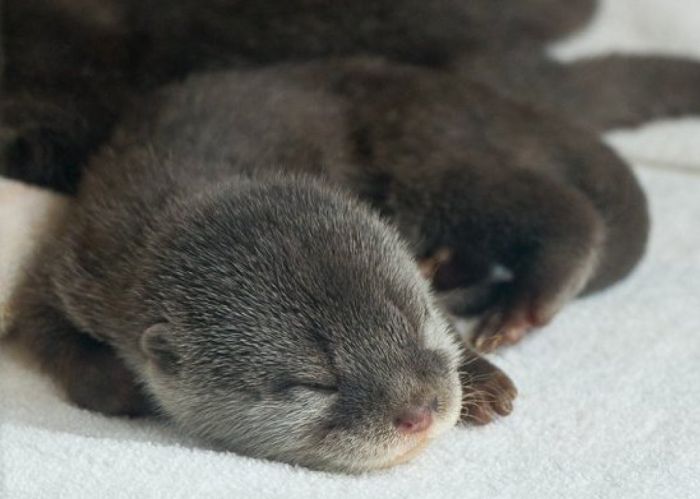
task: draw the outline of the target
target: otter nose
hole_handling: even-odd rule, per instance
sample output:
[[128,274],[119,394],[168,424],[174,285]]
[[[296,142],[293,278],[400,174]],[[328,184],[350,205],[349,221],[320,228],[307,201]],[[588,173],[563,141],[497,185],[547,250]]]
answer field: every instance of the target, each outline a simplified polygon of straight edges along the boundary
[[432,423],[432,411],[429,406],[421,406],[419,407],[413,407],[403,410],[394,421],[394,425],[399,432],[405,434],[413,434],[422,432],[428,429]]

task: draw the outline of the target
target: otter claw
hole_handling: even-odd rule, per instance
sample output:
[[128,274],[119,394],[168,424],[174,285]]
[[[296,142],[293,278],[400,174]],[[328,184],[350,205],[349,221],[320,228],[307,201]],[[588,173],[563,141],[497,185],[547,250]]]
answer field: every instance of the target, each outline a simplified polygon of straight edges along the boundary
[[492,421],[496,415],[505,416],[511,413],[513,409],[513,401],[517,394],[517,390],[511,380],[505,373],[485,359],[480,357],[473,357],[463,364],[463,376],[462,381],[465,403],[463,404],[461,422],[482,425]]

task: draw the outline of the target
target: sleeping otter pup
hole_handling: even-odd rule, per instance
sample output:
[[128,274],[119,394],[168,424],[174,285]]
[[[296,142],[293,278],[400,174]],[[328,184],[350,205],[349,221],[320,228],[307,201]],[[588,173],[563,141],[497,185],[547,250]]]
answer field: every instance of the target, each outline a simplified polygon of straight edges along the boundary
[[[414,87],[402,96],[399,112],[418,110],[428,101],[413,95],[415,88],[450,85],[432,74],[370,60],[202,75],[145,98],[102,151],[93,158],[79,192],[54,241],[47,242],[30,276],[13,301],[16,313],[8,335],[64,387],[70,399],[81,406],[114,414],[137,414],[153,409],[172,419],[185,430],[236,452],[328,470],[359,471],[392,465],[413,457],[431,438],[451,427],[459,419],[480,424],[511,411],[515,389],[503,372],[463,347],[436,305],[412,255],[396,230],[358,199],[370,194],[401,227],[413,216],[401,198],[411,190],[380,190],[374,180],[387,157],[370,161],[368,149],[393,156],[383,176],[401,165],[400,146],[381,129],[369,130],[363,114],[374,109],[380,127],[391,126],[391,117],[375,100],[384,98],[385,84]],[[465,105],[447,93],[444,104]],[[427,133],[436,122],[425,123]]]

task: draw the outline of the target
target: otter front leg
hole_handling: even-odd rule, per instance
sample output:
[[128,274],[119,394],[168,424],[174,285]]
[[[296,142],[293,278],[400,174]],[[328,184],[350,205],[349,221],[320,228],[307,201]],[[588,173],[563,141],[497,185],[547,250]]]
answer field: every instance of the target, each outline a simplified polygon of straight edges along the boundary
[[439,193],[422,194],[422,203],[410,202],[402,197],[411,194],[408,189],[396,193],[395,221],[405,234],[420,234],[415,240],[419,257],[427,258],[421,262],[438,292],[474,286],[484,282],[490,267],[501,264],[512,272],[512,280],[489,285],[489,302],[483,306],[483,315],[471,339],[479,351],[490,351],[502,344],[517,342],[527,330],[547,324],[564,305],[582,291],[597,269],[603,247],[604,227],[602,219],[591,203],[583,194],[555,178],[536,171],[504,170],[500,172],[458,171],[449,176],[449,181],[435,186]]
[[485,312],[473,334],[472,342],[479,351],[491,351],[504,343],[514,343],[520,340],[527,331],[548,324],[564,305],[581,293],[598,269],[604,246],[604,225],[601,217],[588,200],[580,193],[564,185],[559,185],[544,178],[533,182],[534,189],[529,194],[540,192],[537,202],[510,219],[519,223],[519,229],[512,232],[513,239],[507,243],[505,256],[500,258],[513,272],[512,280],[502,285],[491,307]]
[[7,340],[26,354],[63,389],[69,400],[80,407],[110,415],[122,415],[135,416],[147,414],[150,410],[148,401],[134,377],[111,347],[77,330],[60,312],[44,301],[46,297],[42,296],[30,287],[14,298],[13,305],[17,312],[10,325]]
[[512,411],[513,401],[517,395],[517,390],[511,380],[505,373],[485,359],[472,351],[468,351],[460,369],[460,376],[463,393],[463,401],[460,422],[480,425],[489,423],[497,415],[506,416]]

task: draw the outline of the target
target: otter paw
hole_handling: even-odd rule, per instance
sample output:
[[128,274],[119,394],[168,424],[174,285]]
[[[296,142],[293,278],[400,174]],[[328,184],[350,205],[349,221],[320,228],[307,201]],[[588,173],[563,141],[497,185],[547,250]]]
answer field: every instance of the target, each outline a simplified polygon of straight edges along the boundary
[[513,408],[513,401],[518,394],[514,384],[505,373],[482,357],[473,357],[464,363],[460,374],[462,383],[463,395],[462,411],[460,419],[461,423],[481,425],[489,423],[496,417],[509,415]]
[[475,330],[471,339],[473,347],[480,352],[490,352],[503,345],[508,345],[516,343],[522,339],[527,332],[535,327],[535,324],[523,314],[511,314],[504,310],[500,309],[495,309],[486,313],[479,322]]
[[559,303],[550,301],[533,299],[524,297],[516,300],[507,300],[507,303],[516,303],[512,305],[499,304],[487,311],[479,321],[471,337],[472,346],[479,352],[490,352],[503,345],[511,345],[518,342],[531,330],[544,326],[550,322],[560,307]]

